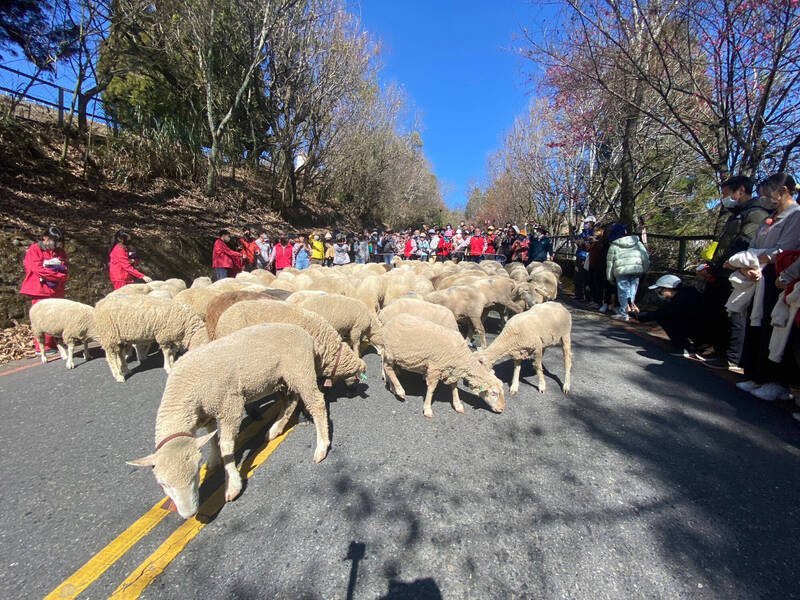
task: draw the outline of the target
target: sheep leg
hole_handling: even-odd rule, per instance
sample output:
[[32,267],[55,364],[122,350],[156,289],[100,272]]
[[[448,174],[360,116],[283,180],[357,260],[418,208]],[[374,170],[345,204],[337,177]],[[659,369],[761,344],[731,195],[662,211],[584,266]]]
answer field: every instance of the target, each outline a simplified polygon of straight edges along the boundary
[[124,357],[124,347],[115,347],[109,346],[106,350],[106,358],[112,375],[117,382],[121,383],[125,383],[125,370],[127,370],[126,361]]
[[546,389],[546,383],[542,365],[543,353],[544,349],[542,346],[541,341],[538,342],[534,350],[532,358],[536,370],[538,375],[538,388],[540,393],[544,394]]
[[134,344],[134,349],[136,356],[137,362],[141,363],[145,360],[149,352],[150,344],[149,342],[144,344]]
[[520,376],[522,361],[514,359],[514,369],[512,378],[512,382],[510,388],[510,394],[515,395],[518,393]]
[[83,341],[82,339],[83,350],[84,362],[89,361],[91,357],[90,354],[89,345],[89,341],[88,339],[84,339]]
[[465,412],[464,406],[460,400],[457,384],[453,383],[451,386],[452,396],[452,404],[455,411],[463,415]]
[[42,364],[47,364],[47,359],[45,353],[45,337],[43,333],[36,332],[35,336],[39,346],[40,351],[40,355]]
[[67,354],[66,369],[74,369],[75,368],[73,357],[75,344],[74,341],[70,341],[67,345]]
[[392,390],[397,396],[404,400],[406,399],[406,394],[404,389],[400,383],[394,370],[393,367],[387,364],[384,364],[384,369],[389,379]]
[[211,441],[209,448],[209,453],[206,465],[207,472],[211,472],[223,464],[220,448],[220,442],[218,433],[215,433]]
[[124,353],[124,349],[120,349],[116,357],[117,362],[118,366],[118,372],[125,376],[129,375],[130,371],[128,367],[128,360]]
[[279,436],[285,429],[286,425],[296,410],[298,403],[298,398],[293,396],[290,400],[285,397],[280,398],[278,401],[281,412],[279,417],[269,429],[267,439],[270,441]]
[[220,421],[220,426],[218,431],[219,439],[219,448],[226,475],[226,481],[225,496],[226,502],[232,501],[240,494],[242,486],[241,476],[236,467],[234,451],[235,443],[235,437],[241,423],[241,413],[237,413],[237,417]]
[[475,333],[480,337],[481,347],[485,348],[487,346],[486,339],[485,330],[482,322],[480,316],[469,316],[470,320],[471,326],[473,330],[473,338]]
[[163,367],[168,375],[171,371],[171,351],[169,346],[162,346],[163,362]]
[[571,337],[569,333],[562,337],[562,346],[565,369],[565,377],[562,389],[565,395],[569,394],[571,383],[571,368],[572,364],[571,341]]
[[[317,445],[314,454],[314,462],[319,463],[326,457],[330,446],[328,415],[324,396],[314,384],[306,391],[299,394],[304,406],[311,416],[315,425],[317,436]],[[296,406],[296,398],[294,401]]]
[[425,399],[424,400],[423,411],[424,417],[433,418],[434,414],[432,410],[432,398],[439,381],[438,376],[429,373],[426,377],[426,384],[427,386]]
[[61,343],[57,343],[57,347],[61,358],[62,360],[67,361],[68,356],[66,347]]

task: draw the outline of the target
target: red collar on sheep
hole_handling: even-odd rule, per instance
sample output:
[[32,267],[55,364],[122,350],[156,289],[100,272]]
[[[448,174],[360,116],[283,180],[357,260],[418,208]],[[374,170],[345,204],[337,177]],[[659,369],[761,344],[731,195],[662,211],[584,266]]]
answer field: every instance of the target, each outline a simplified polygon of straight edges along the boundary
[[189,433],[183,432],[179,432],[170,435],[163,439],[156,445],[155,452],[156,452],[161,448],[168,442],[178,437],[189,437],[194,438],[194,435]]
[[337,369],[339,364],[342,352],[342,348],[344,344],[343,342],[340,342],[334,366],[332,371],[330,377],[325,380],[323,387],[332,387],[332,380],[335,375]]

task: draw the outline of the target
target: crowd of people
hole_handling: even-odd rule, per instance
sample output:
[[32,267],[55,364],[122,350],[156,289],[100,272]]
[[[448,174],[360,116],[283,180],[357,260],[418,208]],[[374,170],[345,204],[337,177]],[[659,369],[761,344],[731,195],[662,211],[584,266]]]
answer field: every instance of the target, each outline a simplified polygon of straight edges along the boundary
[[[698,268],[695,284],[684,283],[677,275],[662,275],[651,288],[659,305],[655,310],[641,311],[636,303],[640,278],[649,271],[649,257],[644,241],[621,223],[600,224],[594,216],[586,216],[581,231],[572,237],[575,247],[575,300],[623,321],[657,322],[685,357],[702,361],[707,367],[742,372],[746,378],[738,387],[766,401],[790,398],[789,386],[796,384],[800,354],[800,338],[798,334],[800,293],[793,290],[800,277],[800,208],[795,200],[800,187],[787,173],[776,173],[756,186],[750,177],[736,176],[722,182],[720,202],[728,213],[724,227],[702,266]],[[212,263],[217,279],[235,276],[239,271],[263,268],[276,273],[291,266],[301,271],[315,264],[330,267],[351,263],[384,262],[391,265],[395,257],[421,261],[466,260],[492,260],[527,263],[553,259],[554,248],[545,226],[527,221],[523,229],[509,222],[503,228],[472,226],[462,221],[457,227],[426,227],[395,232],[391,229],[354,234],[321,231],[270,238],[265,231],[243,227],[237,239],[223,229],[213,245]],[[19,292],[31,298],[34,305],[43,298],[63,297],[69,268],[61,230],[55,226],[45,229],[40,240],[30,246],[24,258],[25,277]],[[114,290],[137,280],[148,282],[152,279],[137,269],[139,261],[128,231],[119,230],[110,241],[108,268]],[[55,339],[45,339],[47,352],[56,350]]]

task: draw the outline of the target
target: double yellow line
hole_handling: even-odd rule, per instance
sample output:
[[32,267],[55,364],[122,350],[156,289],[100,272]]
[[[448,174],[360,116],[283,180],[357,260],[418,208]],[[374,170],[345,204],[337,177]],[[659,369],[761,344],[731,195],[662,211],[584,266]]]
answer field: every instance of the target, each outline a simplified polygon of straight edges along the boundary
[[[201,506],[197,515],[183,523],[116,588],[111,599],[135,599],[149,585],[224,506],[224,485],[217,488]],[[168,498],[164,498],[45,597],[45,600],[66,599],[75,598],[97,579],[167,516],[171,512],[161,507]],[[295,427],[291,427],[275,439],[249,454],[241,466],[240,471],[244,480],[248,479]],[[264,426],[264,422],[254,422],[237,436],[241,446],[251,440]],[[277,405],[265,414],[264,419],[268,427],[277,415]],[[205,478],[206,472],[203,466],[200,478]]]

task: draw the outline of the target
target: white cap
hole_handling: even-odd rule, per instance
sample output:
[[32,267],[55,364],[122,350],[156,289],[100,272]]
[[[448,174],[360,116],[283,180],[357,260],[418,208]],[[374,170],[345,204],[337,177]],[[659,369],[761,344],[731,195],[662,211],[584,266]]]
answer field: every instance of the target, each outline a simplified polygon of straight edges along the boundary
[[654,285],[649,286],[649,289],[653,290],[658,288],[662,288],[673,289],[677,287],[681,284],[681,279],[674,275],[668,274],[662,276],[656,281]]
[[584,222],[589,222],[596,223],[597,220],[595,216],[589,215],[591,216],[587,216],[583,221]]

